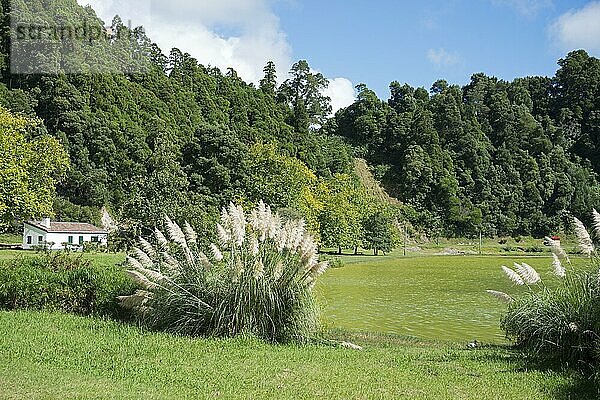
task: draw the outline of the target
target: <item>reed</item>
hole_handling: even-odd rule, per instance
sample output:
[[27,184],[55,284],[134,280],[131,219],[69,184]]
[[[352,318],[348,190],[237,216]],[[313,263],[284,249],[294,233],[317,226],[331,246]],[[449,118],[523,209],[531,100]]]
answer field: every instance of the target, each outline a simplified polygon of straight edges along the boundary
[[154,240],[142,239],[129,258],[130,275],[143,289],[131,295],[118,297],[122,305],[137,310],[143,322],[154,328],[179,334],[228,337],[249,333],[270,341],[304,341],[311,337],[318,328],[318,312],[312,291],[319,276],[327,270],[328,262],[319,262],[316,243],[306,230],[303,220],[285,222],[262,201],[247,217],[242,207],[232,204],[223,209],[220,222],[216,227],[218,242],[210,245],[209,257],[197,247],[197,233],[186,223],[183,229],[169,218],[164,219],[167,235],[156,229]]

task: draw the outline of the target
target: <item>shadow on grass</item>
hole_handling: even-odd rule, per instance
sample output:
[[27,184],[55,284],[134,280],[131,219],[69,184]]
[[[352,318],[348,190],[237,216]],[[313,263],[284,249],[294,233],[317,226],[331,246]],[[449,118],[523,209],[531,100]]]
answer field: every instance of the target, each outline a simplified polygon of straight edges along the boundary
[[566,379],[547,381],[551,383],[545,389],[555,400],[576,400],[600,399],[600,370],[592,365],[582,363],[571,365],[566,365],[555,359],[535,357],[515,347],[505,344],[485,344],[475,349],[469,349],[467,344],[428,340],[424,340],[414,337],[391,334],[362,331],[351,331],[339,329],[331,329],[322,333],[326,341],[332,342],[349,341],[365,347],[391,348],[398,347],[421,347],[425,352],[433,350],[424,357],[431,362],[437,362],[441,359],[463,361],[466,353],[470,354],[481,363],[507,366],[502,372],[513,373],[525,373],[537,372],[560,375]]
[[[565,382],[559,385],[548,389],[549,393],[557,400],[590,399],[600,399],[600,379],[598,367],[583,362],[570,365],[567,365],[556,358],[535,356],[531,355],[526,352],[507,345],[499,345],[495,346],[485,346],[491,348],[504,349],[509,355],[511,363],[515,366],[514,371],[524,373],[534,371],[545,373],[558,373],[568,378]],[[489,361],[499,361],[498,356],[491,356]]]

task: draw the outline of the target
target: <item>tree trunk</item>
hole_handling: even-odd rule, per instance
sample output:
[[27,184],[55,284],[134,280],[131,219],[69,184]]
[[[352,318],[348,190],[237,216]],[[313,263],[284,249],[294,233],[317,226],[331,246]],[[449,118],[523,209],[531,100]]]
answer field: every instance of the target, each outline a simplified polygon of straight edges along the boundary
[[354,255],[358,255],[358,248],[356,245],[354,248]]
[[341,255],[342,255],[342,250],[341,246],[338,246],[338,254]]

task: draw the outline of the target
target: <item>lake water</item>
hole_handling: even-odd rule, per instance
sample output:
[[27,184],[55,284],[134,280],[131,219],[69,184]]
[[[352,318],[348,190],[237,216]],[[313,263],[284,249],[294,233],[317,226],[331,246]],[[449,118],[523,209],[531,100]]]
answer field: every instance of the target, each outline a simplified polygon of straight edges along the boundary
[[414,336],[421,338],[467,342],[475,339],[484,343],[502,343],[506,340],[499,326],[501,316],[507,306],[487,294],[486,289],[500,290],[509,293],[517,293],[524,289],[512,286],[500,269],[501,265],[512,266],[513,262],[525,261],[536,268],[543,278],[549,274],[550,258],[487,257],[457,256],[441,257],[434,257],[377,259],[348,265],[342,268],[329,270],[323,277],[317,293],[322,309],[322,320],[326,327],[374,331]]

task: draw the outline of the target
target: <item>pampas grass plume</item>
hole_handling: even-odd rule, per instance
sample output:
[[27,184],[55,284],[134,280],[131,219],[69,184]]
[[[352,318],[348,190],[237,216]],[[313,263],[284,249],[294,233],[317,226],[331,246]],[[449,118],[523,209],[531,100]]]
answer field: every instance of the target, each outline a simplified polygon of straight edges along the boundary
[[501,266],[502,269],[506,275],[511,281],[517,285],[521,286],[525,284],[523,280],[520,275],[511,269],[505,266]]

